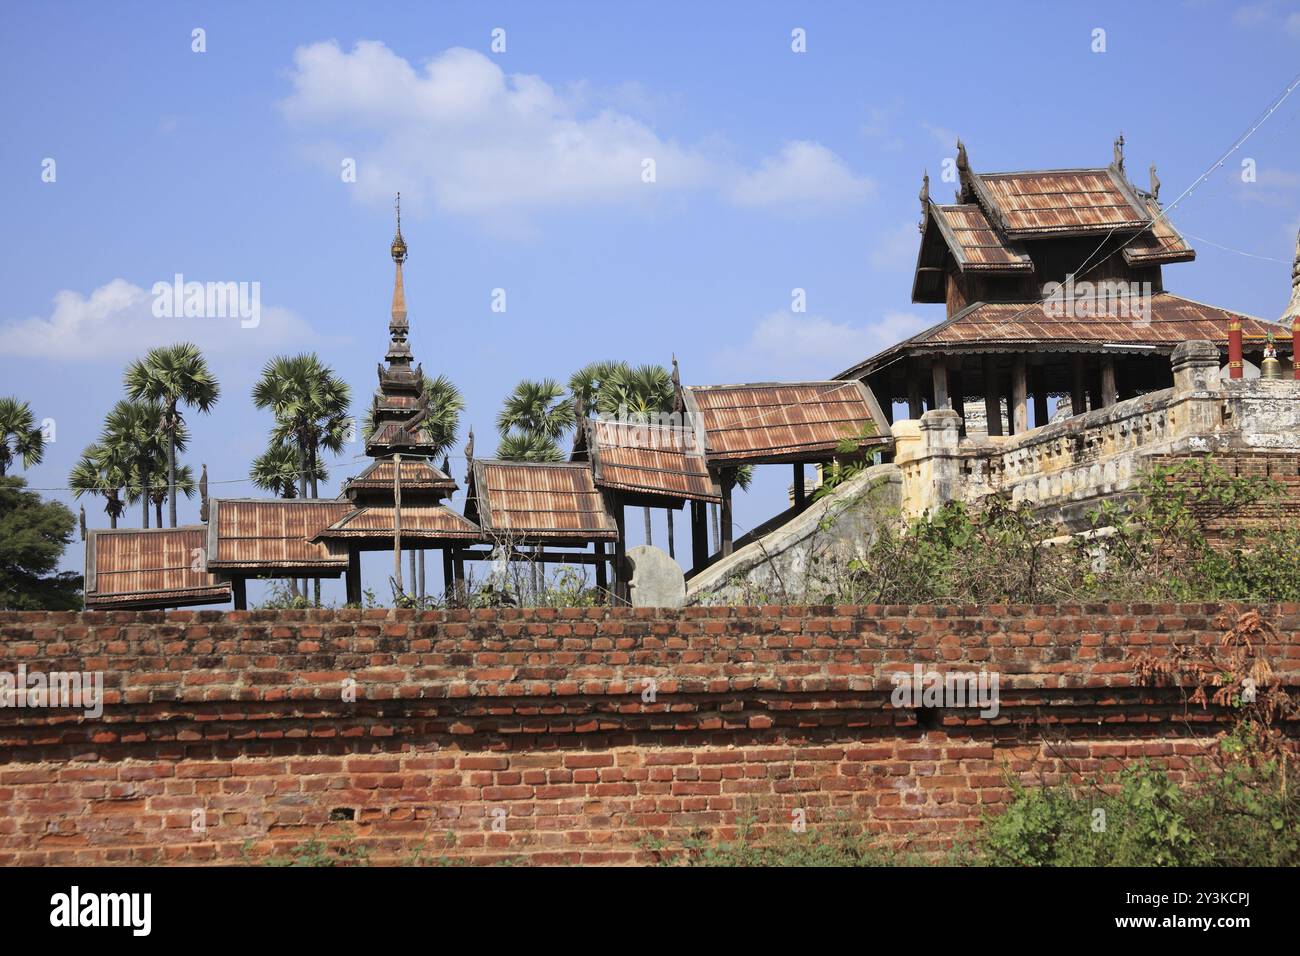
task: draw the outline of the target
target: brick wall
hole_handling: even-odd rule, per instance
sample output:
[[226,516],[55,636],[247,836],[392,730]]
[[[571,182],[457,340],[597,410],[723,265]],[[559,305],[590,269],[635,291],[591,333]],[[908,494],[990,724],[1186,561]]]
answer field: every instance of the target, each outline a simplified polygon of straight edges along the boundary
[[[1232,509],[1231,515],[1220,516],[1211,508],[1203,508],[1210,539],[1235,539],[1238,532],[1287,526],[1295,527],[1300,510],[1300,455],[1292,453],[1237,452],[1233,453],[1217,453],[1210,457],[1214,464],[1229,476],[1239,478],[1268,478],[1278,485],[1279,494],[1264,501]],[[1171,467],[1205,460],[1205,455],[1166,455],[1153,457],[1148,461],[1152,467]]]
[[[424,612],[396,611],[0,613],[0,670],[102,670],[108,688],[102,718],[65,710],[0,709],[0,864],[240,861],[282,854],[316,836],[344,835],[377,861],[518,859],[540,862],[648,862],[645,838],[728,837],[745,818],[763,827],[787,827],[800,809],[811,826],[848,819],[892,842],[932,849],[1006,800],[1006,772],[1028,781],[1117,769],[1127,760],[1152,757],[1181,774],[1215,730],[1215,713],[1185,709],[1179,689],[1138,686],[1134,655],[1167,656],[1176,643],[1218,641],[1223,609],[1213,605],[1086,605],[1041,607],[694,608],[681,611],[583,609]],[[1001,714],[987,721],[970,709],[909,710],[892,707],[890,674],[919,665],[943,671],[987,669],[1000,675]],[[1300,604],[1264,609],[1282,639],[1269,655],[1290,684],[1300,683]]]

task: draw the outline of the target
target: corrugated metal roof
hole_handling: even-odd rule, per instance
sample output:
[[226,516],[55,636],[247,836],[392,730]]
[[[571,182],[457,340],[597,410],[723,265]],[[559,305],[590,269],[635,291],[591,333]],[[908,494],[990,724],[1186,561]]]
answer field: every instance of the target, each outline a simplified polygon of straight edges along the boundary
[[205,568],[206,526],[199,525],[167,529],[93,529],[87,535],[86,580],[85,604],[88,608],[197,605],[231,600],[231,585],[220,581]]
[[298,568],[321,567],[346,568],[347,554],[342,548],[311,540],[317,533],[341,518],[354,508],[350,501],[339,499],[212,499],[210,503],[208,553],[209,566],[222,569]]
[[[402,536],[406,538],[429,540],[481,540],[483,536],[480,530],[472,521],[442,505],[403,505],[401,512]],[[316,534],[317,540],[336,540],[356,538],[376,538],[392,540],[394,534],[395,508],[387,505],[364,507],[350,511],[334,524]]]
[[916,344],[971,343],[1117,343],[1173,347],[1185,341],[1201,339],[1226,343],[1228,322],[1234,315],[1241,320],[1244,335],[1264,337],[1271,328],[1276,333],[1281,327],[1263,321],[1167,293],[1159,293],[1149,297],[1150,322],[1137,319],[1137,307],[1122,300],[1097,299],[1097,304],[1108,309],[1103,315],[1078,317],[1053,315],[1044,303],[977,303],[942,325],[909,340]]
[[599,487],[685,499],[716,502],[721,500],[710,475],[700,439],[690,427],[618,422],[597,419],[586,421],[583,426],[588,453],[593,461],[595,484]]
[[948,206],[934,205],[930,206],[960,268],[964,271],[1003,273],[1033,272],[1033,264],[1027,253],[1004,240],[989,222],[983,210],[975,202]]
[[[424,459],[404,458],[401,464],[401,484],[404,491],[409,490],[421,491],[434,490],[453,492],[459,488],[455,480]],[[384,458],[376,461],[355,478],[349,479],[346,486],[348,490],[367,490],[392,491],[395,469],[393,458]]]
[[1137,229],[1150,222],[1150,216],[1131,189],[1113,169],[1095,169],[1032,171],[977,174],[973,177],[983,197],[1001,219],[1006,234],[1010,239],[1051,235],[1104,233],[1113,229]]
[[473,467],[472,507],[484,531],[492,535],[516,535],[522,538],[591,539],[612,539],[618,536],[614,517],[607,509],[604,497],[594,484],[591,466],[587,463],[545,463],[474,460]]
[[772,383],[695,387],[684,389],[691,412],[699,415],[706,434],[708,461],[738,464],[816,457],[832,453],[843,439],[866,436],[882,443],[890,437],[888,426],[870,394],[859,382]]
[[1167,217],[1163,217],[1158,203],[1148,198],[1147,207],[1152,219],[1152,226],[1126,245],[1123,251],[1124,258],[1131,266],[1192,261],[1195,257],[1195,252],[1185,241]]

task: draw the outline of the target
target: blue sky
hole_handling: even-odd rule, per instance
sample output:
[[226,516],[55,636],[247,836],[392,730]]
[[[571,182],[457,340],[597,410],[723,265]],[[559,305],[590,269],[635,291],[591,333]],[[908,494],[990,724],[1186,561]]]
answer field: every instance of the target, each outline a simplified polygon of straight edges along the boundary
[[[664,362],[676,350],[687,384],[826,377],[941,317],[943,307],[910,303],[920,176],[928,167],[939,199],[954,188],[938,177],[960,134],[976,171],[1106,165],[1116,133],[1125,133],[1130,177],[1145,187],[1147,165],[1157,162],[1167,202],[1204,172],[1293,78],[1300,53],[1300,3],[905,4],[471,3],[7,4],[0,12],[0,200],[4,207],[0,286],[0,394],[17,394],[58,429],[43,464],[26,472],[32,486],[56,489],[120,392],[121,368],[152,345],[188,338],[201,343],[224,388],[211,416],[191,415],[193,465],[206,461],[217,496],[257,494],[243,478],[271,423],[253,408],[248,391],[265,359],[277,353],[317,350],[368,403],[385,340],[391,280],[392,192],[402,190],[412,348],[427,370],[450,374],[464,389],[481,450],[502,397],[520,377],[560,377],[599,357]],[[1197,262],[1166,268],[1166,286],[1190,297],[1272,318],[1285,306],[1300,207],[1300,91],[1245,146],[1170,214],[1198,250]],[[263,320],[253,329],[229,319],[153,319],[148,290],[178,273],[194,281],[260,282]],[[769,468],[736,507],[742,530],[781,508],[788,468]],[[367,585],[380,586],[385,560],[367,558]],[[346,461],[331,468],[330,489],[358,467]],[[792,289],[806,289],[807,313],[790,311]],[[793,29],[806,30],[806,53],[791,51]],[[493,289],[505,289],[506,312],[491,311]],[[655,182],[642,182],[642,159],[655,159]],[[1242,182],[1241,159],[1254,160],[1256,181]],[[193,29],[205,30],[206,52],[193,52]],[[1105,30],[1105,53],[1092,52],[1094,29]],[[490,49],[495,28],[505,30],[505,52]],[[341,177],[345,159],[356,160],[356,183]],[[41,180],[44,160],[55,160],[55,182]],[[97,505],[87,504],[91,525],[107,523]],[[197,505],[182,501],[183,520],[196,520]],[[72,547],[65,564],[80,569],[81,551]]]

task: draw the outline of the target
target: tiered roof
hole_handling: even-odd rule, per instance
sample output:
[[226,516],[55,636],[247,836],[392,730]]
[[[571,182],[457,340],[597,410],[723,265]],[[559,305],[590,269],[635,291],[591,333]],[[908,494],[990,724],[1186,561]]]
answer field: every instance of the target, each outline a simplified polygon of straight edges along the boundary
[[526,544],[531,542],[611,540],[617,538],[617,525],[603,494],[595,485],[591,465],[585,462],[531,462],[472,460],[465,516],[482,527],[485,537],[514,539],[514,543]]
[[347,568],[346,549],[314,541],[316,534],[344,516],[353,507],[345,500],[295,499],[212,499],[209,503],[206,549],[209,567],[221,571],[257,572],[287,569],[337,571]]
[[675,500],[679,503],[683,500],[718,502],[722,498],[709,472],[701,436],[692,428],[684,426],[632,423],[583,418],[580,423],[575,459],[590,459],[595,486],[624,493]]

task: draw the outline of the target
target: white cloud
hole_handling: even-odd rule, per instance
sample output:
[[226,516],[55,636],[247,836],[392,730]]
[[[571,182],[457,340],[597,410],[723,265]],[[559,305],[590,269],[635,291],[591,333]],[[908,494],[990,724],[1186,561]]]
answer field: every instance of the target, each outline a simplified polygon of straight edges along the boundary
[[256,327],[242,328],[240,318],[158,318],[153,315],[154,294],[119,277],[85,295],[73,290],[62,290],[54,296],[51,314],[0,322],[0,354],[28,358],[77,361],[116,360],[156,346],[191,340],[209,353],[245,354],[305,340],[314,335],[308,325],[285,308],[262,306]]
[[819,316],[798,314],[779,309],[759,321],[748,341],[739,347],[724,350],[719,356],[720,370],[731,377],[751,381],[764,380],[827,379],[856,363],[934,323],[909,313],[888,312],[877,322],[865,327],[838,322]]
[[817,143],[806,141],[793,141],[785,144],[779,155],[764,160],[757,169],[741,176],[731,190],[733,200],[742,205],[758,205],[831,204],[864,200],[874,192],[874,184],[868,179],[855,176],[835,153]]
[[[674,191],[710,189],[749,204],[849,198],[865,193],[867,181],[853,176],[834,153],[814,143],[790,143],[775,157],[749,173],[710,147],[676,143],[626,111],[653,101],[653,94],[634,84],[600,92],[578,82],[561,92],[536,75],[505,73],[495,61],[480,52],[459,48],[445,50],[418,68],[377,41],[360,41],[348,52],[331,40],[297,49],[290,77],[293,92],[279,105],[292,124],[330,139],[305,147],[315,162],[336,177],[345,158],[357,160],[357,190],[362,200],[389,202],[395,191],[417,206],[428,203],[442,211],[474,217],[491,227],[508,232],[525,226],[534,211],[581,204],[650,203]],[[644,161],[654,160],[654,183],[643,181]]]
[[921,122],[921,126],[933,139],[941,147],[949,150],[955,158],[956,145],[959,135],[953,130],[926,122]]

